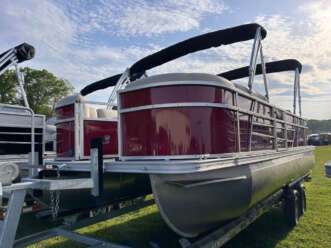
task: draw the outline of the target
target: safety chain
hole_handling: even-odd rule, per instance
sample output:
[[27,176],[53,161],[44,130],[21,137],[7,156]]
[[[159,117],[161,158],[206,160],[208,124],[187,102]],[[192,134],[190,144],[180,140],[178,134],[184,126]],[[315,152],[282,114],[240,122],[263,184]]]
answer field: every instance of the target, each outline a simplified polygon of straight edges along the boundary
[[[55,198],[54,196],[54,192],[52,191],[50,191],[51,209],[52,211],[52,219],[55,220],[57,218],[59,209],[60,197],[60,192],[61,191],[57,190],[55,192]],[[57,179],[61,178],[60,177],[60,169],[58,165],[57,170]]]

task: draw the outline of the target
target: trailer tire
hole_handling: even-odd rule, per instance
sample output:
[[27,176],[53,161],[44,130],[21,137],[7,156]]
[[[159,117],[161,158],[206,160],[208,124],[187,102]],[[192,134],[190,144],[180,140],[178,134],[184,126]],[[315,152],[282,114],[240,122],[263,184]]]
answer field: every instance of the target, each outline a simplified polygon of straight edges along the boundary
[[300,205],[300,216],[304,214],[306,210],[306,199],[305,188],[303,184],[299,184],[301,185],[298,185],[298,189],[297,189],[299,193],[299,195],[300,201],[299,199]]
[[298,223],[300,215],[300,199],[299,192],[295,189],[289,189],[288,193],[285,198],[285,203],[284,210],[286,219],[290,227],[295,227]]

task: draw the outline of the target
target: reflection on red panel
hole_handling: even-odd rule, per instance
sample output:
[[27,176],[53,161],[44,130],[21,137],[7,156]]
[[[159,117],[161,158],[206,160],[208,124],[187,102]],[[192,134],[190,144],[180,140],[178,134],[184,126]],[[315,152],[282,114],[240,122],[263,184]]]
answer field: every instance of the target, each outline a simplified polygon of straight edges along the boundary
[[57,120],[60,120],[74,117],[74,104],[69,105],[65,106],[64,106],[56,109],[56,116]]
[[61,123],[56,125],[57,137],[57,141],[56,146],[57,144],[57,157],[73,157],[74,155],[74,121],[69,121],[71,122],[67,122]]
[[117,121],[99,121],[85,120],[84,123],[84,156],[89,156],[90,154],[90,142],[92,138],[101,137],[103,140],[103,154],[106,155],[118,155]]
[[203,107],[179,107],[177,108],[167,108],[138,111],[121,114],[123,156],[154,156],[177,155],[212,154],[236,152],[235,114],[231,111],[219,108]]
[[148,88],[135,91],[128,92],[121,94],[121,108],[128,108],[141,106],[155,104],[173,103],[190,102],[197,102],[220,103],[224,103],[233,104],[232,93],[229,91],[216,86],[196,85],[176,85],[172,86],[167,86]]

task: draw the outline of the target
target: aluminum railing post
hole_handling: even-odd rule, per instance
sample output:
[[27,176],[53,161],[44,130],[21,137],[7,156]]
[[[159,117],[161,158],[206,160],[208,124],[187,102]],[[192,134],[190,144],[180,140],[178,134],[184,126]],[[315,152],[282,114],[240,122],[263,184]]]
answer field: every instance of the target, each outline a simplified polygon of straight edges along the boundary
[[39,154],[40,153],[36,152],[34,154],[34,159],[31,157],[33,156],[32,153],[29,153],[29,166],[30,166],[28,170],[28,177],[30,178],[34,178],[38,176],[38,168],[37,168],[39,164]]
[[102,197],[104,192],[104,188],[103,187],[104,183],[103,172],[103,155],[102,138],[95,138],[91,139],[91,177],[93,181],[93,187],[91,191],[91,194],[95,197]]

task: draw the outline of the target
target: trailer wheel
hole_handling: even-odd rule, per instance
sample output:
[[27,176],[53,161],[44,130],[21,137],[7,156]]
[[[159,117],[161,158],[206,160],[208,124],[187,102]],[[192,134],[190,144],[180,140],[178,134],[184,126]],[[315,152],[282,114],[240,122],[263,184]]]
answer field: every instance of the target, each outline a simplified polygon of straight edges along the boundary
[[297,225],[299,220],[300,212],[300,207],[299,194],[297,190],[293,189],[289,189],[288,193],[285,198],[285,203],[284,210],[286,219],[290,227],[293,227]]
[[300,211],[300,216],[303,215],[306,210],[306,199],[305,188],[303,184],[299,184],[301,185],[298,185],[298,189],[297,189],[299,193]]

